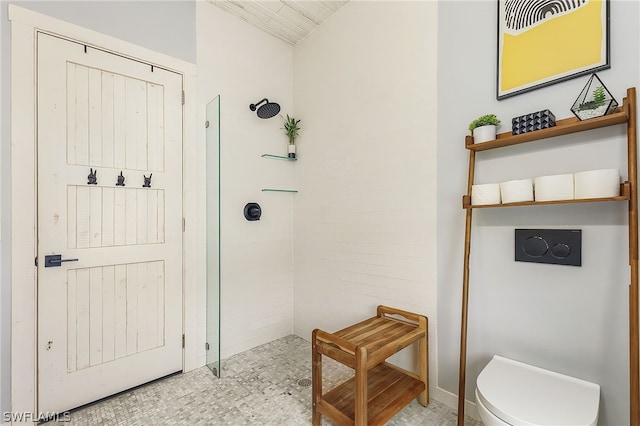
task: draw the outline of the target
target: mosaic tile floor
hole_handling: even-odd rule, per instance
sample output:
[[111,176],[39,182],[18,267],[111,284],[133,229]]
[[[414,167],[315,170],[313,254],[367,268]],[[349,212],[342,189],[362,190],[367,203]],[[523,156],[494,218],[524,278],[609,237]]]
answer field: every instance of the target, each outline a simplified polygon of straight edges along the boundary
[[[226,425],[295,426],[311,424],[311,386],[305,386],[311,377],[311,344],[294,334],[222,360],[222,378],[216,378],[207,367],[168,377],[71,412],[71,425]],[[433,399],[426,408],[413,401],[393,418],[387,425],[435,425],[454,426],[457,422],[455,411]],[[324,356],[323,361],[324,385],[327,389],[349,377],[351,370]],[[464,424],[472,426],[482,426],[481,422],[467,417]],[[323,418],[323,426],[332,424]]]

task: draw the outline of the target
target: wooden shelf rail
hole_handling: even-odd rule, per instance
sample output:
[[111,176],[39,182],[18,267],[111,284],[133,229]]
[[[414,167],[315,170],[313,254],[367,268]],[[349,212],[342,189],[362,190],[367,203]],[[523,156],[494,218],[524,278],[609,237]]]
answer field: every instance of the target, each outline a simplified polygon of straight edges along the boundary
[[510,132],[506,132],[498,134],[495,140],[474,144],[472,136],[467,135],[465,139],[465,147],[472,151],[481,151],[514,145],[546,139],[558,136],[581,132],[628,122],[629,118],[630,110],[626,97],[623,101],[623,106],[618,108],[614,113],[604,116],[582,121],[574,117],[558,120],[556,126],[535,131],[514,135]]
[[471,195],[463,195],[462,200],[463,209],[492,208],[506,207],[529,206],[540,205],[563,204],[591,203],[596,202],[626,201],[631,199],[630,191],[630,184],[628,180],[620,185],[620,195],[615,197],[597,198],[574,199],[547,201],[530,201],[506,203],[495,204],[473,205],[471,203]]

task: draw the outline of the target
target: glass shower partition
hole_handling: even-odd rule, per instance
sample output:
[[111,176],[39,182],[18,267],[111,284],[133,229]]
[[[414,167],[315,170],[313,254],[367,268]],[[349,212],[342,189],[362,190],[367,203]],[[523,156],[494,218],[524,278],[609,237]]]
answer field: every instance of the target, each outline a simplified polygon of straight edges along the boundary
[[220,236],[220,131],[220,96],[218,95],[206,105],[206,209],[207,243],[206,257],[207,267],[207,318],[206,363],[216,377],[220,377],[221,373],[220,356],[220,286],[221,280],[220,257],[221,253]]

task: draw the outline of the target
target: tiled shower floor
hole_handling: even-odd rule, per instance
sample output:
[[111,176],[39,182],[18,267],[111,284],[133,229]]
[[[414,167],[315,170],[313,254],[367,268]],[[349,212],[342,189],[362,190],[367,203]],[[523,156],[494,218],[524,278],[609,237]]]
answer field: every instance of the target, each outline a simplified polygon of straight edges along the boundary
[[[297,383],[302,379],[311,379],[311,352],[310,343],[299,337],[291,335],[222,360],[222,378],[216,378],[207,367],[166,378],[71,412],[71,424],[76,425],[254,425],[295,426],[311,424],[311,387]],[[414,401],[397,414],[388,425],[436,425],[455,426],[457,421],[455,411],[432,399],[428,407],[423,407]],[[351,370],[324,356],[323,361],[324,385],[326,390],[348,377]],[[483,424],[467,417],[464,424],[475,426]],[[323,425],[332,424],[323,418]]]

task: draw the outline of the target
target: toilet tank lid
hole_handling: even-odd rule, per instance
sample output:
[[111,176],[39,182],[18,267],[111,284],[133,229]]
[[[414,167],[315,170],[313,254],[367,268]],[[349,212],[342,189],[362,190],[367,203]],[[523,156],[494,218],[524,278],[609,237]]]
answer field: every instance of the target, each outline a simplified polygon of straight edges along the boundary
[[492,413],[506,422],[515,425],[573,425],[588,426],[597,424],[599,407],[600,385],[495,355],[479,375],[477,381],[478,396]]

